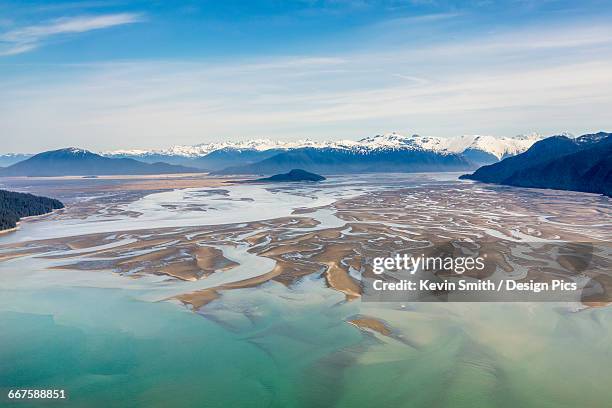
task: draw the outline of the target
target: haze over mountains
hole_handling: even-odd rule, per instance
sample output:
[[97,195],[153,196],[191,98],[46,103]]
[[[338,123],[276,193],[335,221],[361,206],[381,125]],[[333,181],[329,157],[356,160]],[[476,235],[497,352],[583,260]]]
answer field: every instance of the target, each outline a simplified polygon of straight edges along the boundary
[[[70,148],[40,153],[0,170],[0,176],[116,175],[125,174],[137,175],[202,172],[225,175],[238,174],[270,174],[284,173],[296,168],[323,174],[341,174],[375,172],[423,172],[470,171],[486,164],[473,174],[465,177],[476,180],[522,186],[536,186],[606,193],[609,177],[609,133],[601,133],[574,138],[565,136],[555,136],[545,139],[538,135],[497,138],[489,136],[462,136],[451,138],[404,136],[394,133],[365,138],[358,141],[317,142],[313,141],[286,142],[263,140],[201,144],[193,146],[177,146],[164,150],[136,150],[107,152],[101,155],[77,148]],[[551,161],[562,157],[564,161],[556,163]]]
[[597,193],[612,196],[612,133],[598,132],[600,133],[584,135],[575,139],[564,136],[554,136],[538,142],[525,152],[497,163],[480,168],[472,174],[463,176],[461,178],[521,187],[547,188]]
[[[309,171],[329,173],[379,172],[463,171],[475,169],[484,164],[494,163],[506,157],[523,152],[543,137],[536,135],[499,138],[491,136],[460,136],[452,138],[427,137],[418,135],[402,136],[396,132],[357,140],[323,141],[304,140],[288,142],[263,139],[235,142],[208,143],[191,146],[178,145],[167,149],[147,150],[120,150],[104,152],[98,155],[89,151],[87,156],[79,157],[83,150],[73,148],[47,152],[34,156],[26,154],[0,154],[0,166],[9,166],[5,169],[0,169],[0,175],[8,176],[27,175],[97,175],[175,173],[199,170],[222,174],[274,174],[289,171],[297,165]],[[119,162],[104,161],[108,159],[125,159]],[[144,166],[143,162],[154,166]],[[186,167],[172,167],[167,165]]]
[[17,153],[7,153],[3,154],[0,154],[0,167],[6,167],[24,160],[29,158],[33,155],[31,154]]
[[8,167],[0,169],[0,176],[60,176],[83,175],[136,175],[159,174],[195,172],[199,170],[191,168],[163,163],[156,163],[150,164],[127,158],[116,159],[104,157],[86,150],[75,148],[67,148],[37,154],[27,159],[14,164]]
[[296,167],[312,172],[327,174],[365,173],[378,172],[430,172],[459,171],[475,167],[460,154],[444,153],[422,150],[400,149],[361,151],[327,148],[301,148],[283,152],[264,160],[246,165],[230,167],[213,172],[217,174],[272,174],[286,172]]
[[[168,149],[150,150],[118,150],[101,153],[108,157],[132,158],[146,162],[161,161],[169,163],[186,165],[213,171],[217,171],[230,167],[244,166],[268,159],[278,154],[299,150],[306,152],[326,152],[350,155],[356,154],[362,157],[374,153],[397,151],[429,152],[439,156],[452,155],[461,155],[469,161],[474,168],[480,165],[494,163],[505,157],[517,154],[527,150],[535,141],[542,140],[543,136],[535,135],[497,138],[492,136],[467,135],[450,138],[444,138],[414,135],[404,136],[397,133],[391,133],[361,139],[357,141],[350,140],[332,141],[319,141],[305,140],[292,142],[274,141],[266,139],[259,139],[240,142],[228,142],[200,144],[192,146],[174,146]],[[259,171],[253,168],[239,171]],[[280,168],[271,172],[288,170]]]

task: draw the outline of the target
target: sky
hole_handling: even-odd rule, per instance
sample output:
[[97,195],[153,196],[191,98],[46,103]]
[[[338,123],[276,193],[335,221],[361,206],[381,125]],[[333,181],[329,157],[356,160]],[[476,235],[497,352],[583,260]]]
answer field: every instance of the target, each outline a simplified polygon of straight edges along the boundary
[[99,151],[136,148],[161,148],[173,145],[259,138],[294,140],[309,138],[315,140],[354,139],[390,132],[446,137],[467,134],[509,136],[536,132],[545,135],[567,132],[577,135],[602,130],[612,131],[612,2],[605,0],[564,1],[558,0],[453,1],[449,0],[316,0],[132,1],[110,0],[70,1],[0,1],[0,152],[33,152],[73,146]]

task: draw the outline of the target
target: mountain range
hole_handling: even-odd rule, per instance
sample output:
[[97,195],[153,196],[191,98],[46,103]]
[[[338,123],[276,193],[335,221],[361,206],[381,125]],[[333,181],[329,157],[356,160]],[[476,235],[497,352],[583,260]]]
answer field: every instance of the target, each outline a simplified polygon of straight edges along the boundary
[[[406,137],[396,133],[389,133],[359,140],[325,141],[308,140],[292,142],[272,141],[265,139],[237,142],[208,143],[191,146],[176,146],[162,150],[120,150],[98,154],[77,148],[68,148],[41,153],[30,157],[22,155],[25,159],[0,170],[0,176],[116,175],[121,174],[155,174],[206,171],[215,174],[272,174],[283,173],[298,167],[307,171],[326,174],[342,174],[364,172],[419,172],[470,171],[487,164],[505,163],[508,158],[516,157],[545,138],[535,135],[498,138],[478,135],[443,138],[414,135]],[[575,139],[565,136],[557,136],[552,138],[571,141]],[[4,155],[8,158],[15,159],[19,155]]]
[[129,158],[112,158],[104,157],[86,150],[75,148],[68,148],[40,153],[5,168],[0,169],[0,176],[59,176],[82,175],[140,175],[197,172],[200,170],[192,168],[164,163],[145,163]]
[[0,167],[6,167],[11,165],[29,158],[33,155],[32,154],[12,153],[7,153],[5,154],[0,154]]
[[600,132],[595,134],[587,134],[574,139],[563,136],[554,136],[540,141],[536,143],[524,153],[503,160],[497,163],[481,167],[472,174],[462,176],[460,178],[521,187],[546,188],[596,193],[612,196],[612,133]]
[[277,154],[267,159],[258,162],[240,166],[232,166],[212,173],[217,174],[272,174],[286,172],[297,167],[310,172],[329,174],[364,173],[373,172],[430,172],[459,171],[474,168],[472,164],[460,154],[434,152],[425,150],[397,149],[364,151],[333,148],[314,148],[310,147],[291,150]]
[[30,155],[11,154],[1,156],[8,161],[24,159],[0,169],[0,176],[55,176],[144,175],[201,172],[205,169],[213,174],[279,174],[298,168],[305,171],[326,174],[343,174],[373,172],[433,172],[477,170],[460,178],[523,187],[548,188],[596,193],[612,196],[612,133],[599,132],[575,138],[561,135],[544,138],[536,135],[507,138],[496,138],[489,136],[463,136],[446,139],[414,135],[405,137],[395,133],[365,138],[358,141],[317,142],[313,141],[287,142],[276,142],[265,140],[203,144],[194,146],[177,146],[166,150],[148,151],[144,150],[107,152],[102,155],[78,148],[67,148]]
[[[463,164],[463,169],[474,168],[484,164],[494,163],[506,157],[521,153],[543,137],[536,135],[496,138],[492,136],[469,135],[447,138],[414,135],[405,137],[395,132],[357,140],[323,141],[304,140],[292,142],[274,141],[266,139],[258,139],[240,142],[226,142],[201,144],[190,146],[174,146],[168,149],[154,150],[121,150],[102,152],[103,156],[115,158],[131,158],[150,163],[161,161],[168,163],[184,165],[214,171],[220,171],[229,167],[239,168],[269,159],[279,154],[297,151],[304,152],[328,152],[332,155],[355,155],[362,157],[372,154],[397,151],[410,152],[424,152],[443,157],[449,155],[459,155],[466,159],[469,164]],[[271,172],[288,170],[285,168],[268,170]],[[240,173],[248,170],[241,168]],[[247,171],[260,171],[252,169]]]

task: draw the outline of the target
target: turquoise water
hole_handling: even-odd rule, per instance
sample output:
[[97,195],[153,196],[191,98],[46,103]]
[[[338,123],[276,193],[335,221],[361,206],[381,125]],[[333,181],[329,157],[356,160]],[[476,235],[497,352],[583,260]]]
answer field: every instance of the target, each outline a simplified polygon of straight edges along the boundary
[[[313,275],[291,288],[272,282],[256,288],[229,291],[196,314],[177,303],[162,300],[173,294],[190,292],[218,279],[235,279],[267,272],[272,266],[238,248],[225,254],[240,262],[242,266],[196,282],[165,281],[163,277],[126,278],[106,272],[47,269],[58,261],[29,257],[0,262],[0,406],[30,407],[49,406],[84,407],[443,407],[571,407],[600,408],[612,405],[612,311],[611,307],[579,310],[575,304],[472,304],[466,303],[412,304],[345,302],[342,294],[325,287],[324,280]],[[36,223],[3,240],[16,242],[44,234],[64,236],[93,226],[108,228],[104,222],[73,221],[64,226],[51,222]],[[39,402],[21,401],[10,404],[5,396],[11,388],[66,389],[68,400]],[[386,321],[394,330],[392,337],[363,332],[345,321],[359,313]],[[310,214],[322,223],[317,228],[335,226],[338,220],[328,210]],[[257,216],[257,202],[249,204],[252,217]],[[157,217],[167,223],[172,213]]]
[[[335,350],[361,342],[361,335],[348,325],[342,323],[332,305],[339,300],[335,297],[316,306],[296,307],[288,314],[279,305],[258,303],[261,316],[249,318],[228,315],[225,323],[190,312],[169,302],[151,303],[135,300],[121,290],[72,288],[33,292],[1,292],[0,333],[0,387],[5,395],[9,388],[65,388],[69,397],[65,406],[293,406],[301,405],[295,395],[306,395],[304,372],[316,361]],[[28,406],[20,401],[19,406]]]
[[[259,288],[230,291],[224,301],[212,303],[203,314],[195,314],[172,302],[147,302],[138,300],[142,293],[117,289],[77,288],[49,288],[41,291],[0,291],[0,388],[5,396],[10,388],[63,388],[69,396],[60,406],[81,407],[190,407],[194,406],[215,407],[301,407],[324,406],[355,407],[380,406],[425,407],[560,407],[602,407],[610,401],[612,317],[606,308],[570,313],[560,305],[492,304],[418,305],[403,310],[394,305],[376,305],[342,302],[342,296],[323,287],[321,281],[308,280],[293,291],[272,283]],[[357,311],[380,316],[393,324],[400,336],[393,338],[364,334],[343,320]],[[14,406],[42,406],[22,401]]]

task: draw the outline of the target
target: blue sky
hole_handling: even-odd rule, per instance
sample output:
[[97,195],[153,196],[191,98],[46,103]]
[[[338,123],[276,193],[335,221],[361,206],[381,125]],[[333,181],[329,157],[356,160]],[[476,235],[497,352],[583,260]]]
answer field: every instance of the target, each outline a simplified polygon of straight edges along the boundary
[[141,1],[0,1],[0,151],[31,152],[74,145],[95,150],[162,147],[172,145],[255,138],[294,139],[354,139],[386,132],[443,136],[478,133],[505,136],[535,132],[550,134],[567,131],[578,134],[612,127],[612,52],[611,1],[510,0],[506,1],[362,0]]

